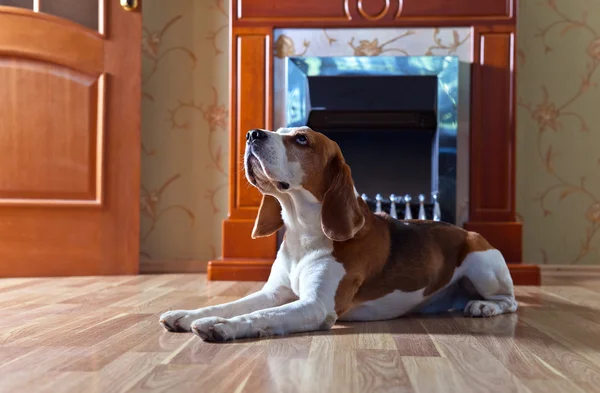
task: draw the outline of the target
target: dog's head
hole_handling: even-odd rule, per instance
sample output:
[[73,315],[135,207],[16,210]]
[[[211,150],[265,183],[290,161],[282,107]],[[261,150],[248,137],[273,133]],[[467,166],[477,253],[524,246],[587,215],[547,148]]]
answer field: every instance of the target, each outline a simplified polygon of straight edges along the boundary
[[260,190],[263,195],[252,236],[253,238],[271,235],[283,226],[281,215],[281,205],[277,199],[285,195],[303,190],[310,192],[322,205],[321,212],[321,226],[325,235],[335,241],[344,241],[350,239],[361,229],[365,222],[363,201],[356,194],[350,168],[346,163],[338,145],[326,136],[307,127],[283,128],[275,132],[257,129],[248,132],[244,161],[246,176],[250,183]]

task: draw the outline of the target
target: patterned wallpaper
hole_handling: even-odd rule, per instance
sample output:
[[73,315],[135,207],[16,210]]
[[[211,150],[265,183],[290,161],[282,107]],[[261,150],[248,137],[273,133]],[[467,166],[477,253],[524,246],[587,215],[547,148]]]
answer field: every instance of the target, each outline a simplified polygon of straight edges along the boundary
[[141,237],[142,259],[169,260],[173,259],[206,261],[220,255],[221,223],[227,212],[227,181],[228,73],[228,12],[223,1],[196,0],[144,1],[144,30],[142,46],[143,54],[142,158]]
[[524,222],[524,259],[536,263],[569,264],[600,264],[600,129],[600,70],[600,2],[596,0],[522,0],[520,10],[518,67],[518,101],[517,208]]
[[[222,0],[145,0],[144,5],[142,136],[143,140],[142,181],[142,259],[165,260],[206,260],[219,256],[221,244],[221,223],[227,213],[228,39],[228,4]],[[524,225],[524,258],[528,263],[583,264],[600,263],[600,126],[600,92],[598,88],[600,59],[600,3],[596,0],[521,0],[519,9],[518,98],[517,208]],[[469,37],[457,29],[418,31],[414,29],[393,36],[372,30],[360,36],[341,37],[323,29],[320,45],[330,45],[344,55],[460,54]],[[275,56],[310,54],[316,43],[304,37],[291,37],[284,34],[275,39]],[[416,37],[421,41],[426,34],[430,43],[416,46]]]

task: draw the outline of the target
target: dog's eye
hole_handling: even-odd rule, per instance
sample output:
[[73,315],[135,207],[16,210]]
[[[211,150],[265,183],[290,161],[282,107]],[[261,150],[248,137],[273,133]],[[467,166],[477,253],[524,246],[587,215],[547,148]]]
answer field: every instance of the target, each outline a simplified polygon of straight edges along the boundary
[[304,135],[297,135],[296,138],[296,142],[300,144],[300,145],[304,145],[308,144],[308,140],[306,136]]

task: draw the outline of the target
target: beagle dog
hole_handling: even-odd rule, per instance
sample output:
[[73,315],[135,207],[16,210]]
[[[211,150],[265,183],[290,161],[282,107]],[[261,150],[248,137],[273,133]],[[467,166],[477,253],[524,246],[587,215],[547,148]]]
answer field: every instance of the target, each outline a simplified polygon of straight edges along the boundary
[[269,236],[285,226],[285,234],[267,282],[260,291],[229,303],[192,310],[167,311],[160,318],[160,322],[168,331],[192,331],[205,341],[218,341],[330,329],[336,321],[368,321],[392,319],[412,313],[435,313],[461,309],[467,317],[486,317],[515,312],[517,308],[511,277],[503,256],[480,235],[444,222],[394,219],[385,213],[373,213],[359,195],[354,185],[350,168],[346,163],[338,145],[326,136],[307,127],[279,129],[275,132],[256,129],[248,132],[244,161],[246,177],[263,195],[252,234],[253,238]]

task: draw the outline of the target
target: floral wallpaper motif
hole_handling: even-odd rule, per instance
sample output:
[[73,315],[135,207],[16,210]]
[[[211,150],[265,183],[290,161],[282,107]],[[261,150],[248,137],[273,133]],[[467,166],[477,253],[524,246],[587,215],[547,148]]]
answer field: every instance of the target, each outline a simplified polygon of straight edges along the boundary
[[378,38],[370,40],[364,39],[355,44],[355,37],[352,37],[348,43],[355,56],[378,56],[386,53],[395,53],[407,56],[409,55],[404,49],[398,48],[390,48],[389,46],[398,40],[414,34],[414,32],[409,30],[409,31],[387,40],[380,44]]
[[600,264],[600,147],[600,106],[599,73],[600,61],[600,2],[592,0],[520,1],[520,22],[517,42],[519,46],[518,101],[518,171],[517,206],[524,223],[524,258],[529,262],[559,264]]
[[157,260],[192,260],[207,261],[218,256],[221,239],[221,223],[227,212],[227,133],[229,112],[228,105],[228,16],[227,3],[222,0],[174,0],[167,2],[156,0],[144,1],[142,49],[143,53],[142,149],[141,232],[141,258]]
[[[221,245],[221,223],[227,214],[228,128],[229,107],[228,64],[228,4],[223,0],[146,0],[144,4],[142,148],[142,230],[141,237],[142,259],[189,259],[205,261],[219,256]],[[518,98],[517,210],[524,223],[524,259],[528,263],[583,264],[600,263],[600,130],[599,91],[600,43],[600,3],[596,0],[521,0],[519,13],[517,94]],[[464,61],[470,61],[470,28],[419,29],[283,29],[276,33],[273,49],[276,87],[282,82],[279,69],[285,56],[308,56],[326,53],[330,56],[372,55],[457,55]],[[275,125],[281,124],[281,110],[275,110]]]

